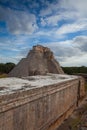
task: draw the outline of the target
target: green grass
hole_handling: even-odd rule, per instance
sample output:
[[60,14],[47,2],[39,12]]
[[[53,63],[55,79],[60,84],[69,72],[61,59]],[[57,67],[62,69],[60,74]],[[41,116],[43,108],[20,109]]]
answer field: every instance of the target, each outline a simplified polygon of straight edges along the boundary
[[78,117],[72,121],[71,126],[72,126],[72,130],[78,130],[78,127],[77,127],[80,123],[81,125],[81,116]]
[[82,120],[83,113],[87,111],[87,104],[84,104],[82,107],[81,111],[79,112],[75,119],[73,119],[70,125],[71,125],[72,129],[73,130],[78,130],[78,126],[84,124],[84,120]]
[[0,78],[6,78],[7,76],[7,74],[0,74]]

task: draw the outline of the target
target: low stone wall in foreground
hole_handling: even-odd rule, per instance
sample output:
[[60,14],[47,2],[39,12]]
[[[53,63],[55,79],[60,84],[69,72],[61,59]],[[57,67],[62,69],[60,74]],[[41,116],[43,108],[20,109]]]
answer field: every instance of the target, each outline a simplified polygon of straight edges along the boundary
[[63,120],[69,116],[76,107],[77,104],[78,106],[78,100],[85,95],[84,88],[84,82],[83,78],[75,76],[59,75],[51,74],[53,75],[43,76],[39,76],[25,77],[21,79],[17,78],[12,78],[0,79],[0,130],[54,130],[60,125]]

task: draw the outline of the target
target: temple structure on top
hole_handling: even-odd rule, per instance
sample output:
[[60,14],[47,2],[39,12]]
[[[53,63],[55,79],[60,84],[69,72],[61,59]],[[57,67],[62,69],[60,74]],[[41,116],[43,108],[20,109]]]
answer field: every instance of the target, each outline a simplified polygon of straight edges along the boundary
[[9,76],[16,77],[30,76],[37,75],[46,75],[48,73],[63,74],[65,73],[63,71],[59,64],[54,57],[53,53],[49,48],[41,46],[42,45],[36,45],[38,46],[33,46],[33,47],[32,51],[31,49],[26,58],[21,59],[21,60],[17,65],[9,74]]

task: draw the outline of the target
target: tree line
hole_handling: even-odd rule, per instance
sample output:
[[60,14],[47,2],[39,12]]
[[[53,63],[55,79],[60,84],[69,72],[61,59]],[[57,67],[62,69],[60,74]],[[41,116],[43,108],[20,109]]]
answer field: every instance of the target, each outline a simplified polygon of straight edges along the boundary
[[75,74],[82,73],[87,74],[87,67],[83,66],[79,67],[62,67],[62,68],[66,74]]
[[[72,74],[83,73],[87,74],[87,67],[83,66],[79,67],[62,67],[63,71],[67,74]],[[0,74],[6,73],[7,75],[16,65],[14,63],[8,62],[10,63],[0,63]]]
[[0,63],[0,74],[6,73],[7,75],[15,66],[15,64],[10,62],[8,63]]

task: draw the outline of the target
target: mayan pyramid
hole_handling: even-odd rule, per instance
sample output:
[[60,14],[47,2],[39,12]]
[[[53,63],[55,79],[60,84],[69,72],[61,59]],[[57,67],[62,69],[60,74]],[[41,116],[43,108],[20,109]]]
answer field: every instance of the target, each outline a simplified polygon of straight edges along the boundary
[[25,76],[40,75],[44,75],[48,73],[64,74],[64,73],[58,62],[56,61],[53,55],[53,53],[49,48],[41,46],[42,45],[36,45],[38,46],[33,46],[33,49],[31,50],[30,51],[27,56],[27,57],[22,59],[16,66],[8,75],[14,77],[21,77]]

